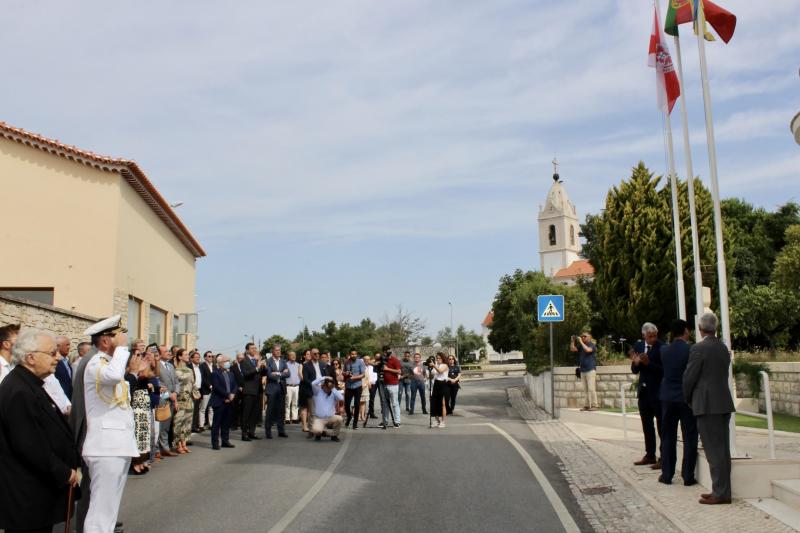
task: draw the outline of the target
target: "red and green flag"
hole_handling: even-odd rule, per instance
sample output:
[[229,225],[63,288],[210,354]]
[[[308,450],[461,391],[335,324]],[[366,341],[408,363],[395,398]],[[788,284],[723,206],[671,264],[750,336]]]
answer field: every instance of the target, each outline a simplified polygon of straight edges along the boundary
[[[736,16],[709,0],[668,0],[668,7],[664,29],[666,33],[674,36],[678,36],[678,25],[693,22],[697,11],[695,3],[701,3],[706,20],[725,43],[729,42],[734,33],[736,25]],[[714,40],[710,33],[704,30],[707,40]]]
[[648,61],[649,66],[656,69],[657,89],[657,99],[658,107],[666,114],[671,113],[673,107],[681,92],[678,78],[674,68],[665,37],[661,30],[657,7],[655,10],[653,27],[649,42]]

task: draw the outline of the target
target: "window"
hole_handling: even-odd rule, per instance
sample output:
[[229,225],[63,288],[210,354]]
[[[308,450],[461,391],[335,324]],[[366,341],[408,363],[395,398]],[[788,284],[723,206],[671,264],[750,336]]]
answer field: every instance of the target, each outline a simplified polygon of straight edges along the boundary
[[164,344],[166,341],[165,337],[166,313],[156,307],[152,306],[150,308],[149,316],[150,320],[149,329],[148,343],[153,343]]
[[54,288],[25,288],[13,287],[11,288],[0,288],[0,294],[6,295],[15,298],[19,298],[33,301],[39,303],[50,305],[54,304]]
[[180,325],[180,317],[177,315],[173,315],[172,320],[172,343],[175,344],[182,345],[179,338],[179,333],[181,332]]
[[554,225],[550,225],[549,228],[549,242],[551,246],[555,246],[556,244],[556,229]]
[[571,225],[570,228],[570,243],[573,247],[575,244],[575,233],[574,226]]
[[135,298],[129,296],[128,302],[127,325],[129,339],[132,341],[140,338],[141,331],[140,330],[141,326],[140,322],[141,302]]

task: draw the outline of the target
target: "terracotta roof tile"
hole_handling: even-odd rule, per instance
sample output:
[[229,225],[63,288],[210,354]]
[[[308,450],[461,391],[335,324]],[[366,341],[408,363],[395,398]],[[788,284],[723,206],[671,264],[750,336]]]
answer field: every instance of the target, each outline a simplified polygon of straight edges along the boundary
[[594,275],[594,269],[588,260],[576,260],[567,267],[561,269],[555,273],[554,278],[568,278],[580,276],[590,276]]
[[0,137],[8,139],[103,171],[119,173],[140,196],[156,214],[173,232],[186,247],[197,258],[206,256],[205,251],[144,173],[134,161],[121,158],[115,158],[101,155],[36,134],[0,121]]
[[482,322],[482,326],[487,327],[491,327],[491,326],[493,322],[493,311],[490,310]]

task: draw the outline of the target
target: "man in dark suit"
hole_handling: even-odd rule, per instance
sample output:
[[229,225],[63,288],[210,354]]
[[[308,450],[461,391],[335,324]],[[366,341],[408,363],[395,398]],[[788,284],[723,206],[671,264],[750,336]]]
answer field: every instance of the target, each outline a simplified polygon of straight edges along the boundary
[[[313,382],[322,377],[329,376],[331,369],[326,363],[320,360],[320,352],[318,348],[311,348],[311,360],[304,363],[302,371],[303,373],[303,385],[310,389]],[[301,412],[301,418],[306,426],[310,426],[313,420],[314,412],[313,392],[308,401],[308,407],[304,413]],[[308,437],[313,436],[309,431]]]
[[0,527],[8,531],[51,531],[54,524],[64,522],[68,507],[72,506],[69,496],[70,487],[76,487],[80,482],[80,460],[73,435],[69,425],[43,388],[43,379],[54,372],[57,362],[56,339],[52,334],[29,328],[22,328],[13,349],[13,361],[16,365],[0,385],[0,503]]
[[254,343],[247,343],[244,356],[239,365],[242,377],[242,413],[241,428],[243,441],[256,440],[261,438],[254,434],[261,406],[261,375],[266,372],[264,362],[259,360],[258,349]]
[[[217,356],[217,364],[211,375],[210,396],[209,405],[213,411],[211,430],[211,437],[212,449],[218,450],[222,447],[229,448],[235,447],[229,442],[229,436],[232,417],[233,404],[236,394],[237,385],[230,371],[231,365],[228,356],[221,355]],[[222,442],[220,447],[220,435]]]
[[642,340],[636,342],[632,349],[631,358],[632,362],[631,369],[633,373],[639,375],[637,394],[639,411],[644,435],[646,452],[643,458],[633,463],[636,465],[650,465],[654,469],[660,469],[661,465],[656,452],[656,433],[661,439],[661,408],[659,400],[659,393],[663,372],[660,354],[662,343],[658,338],[658,329],[654,324],[647,322],[642,327]]
[[661,348],[661,358],[663,369],[663,376],[660,392],[662,411],[662,473],[658,480],[662,483],[670,484],[675,472],[676,461],[677,431],[680,423],[683,440],[683,456],[681,472],[684,484],[688,487],[697,483],[694,476],[697,459],[697,448],[698,438],[696,421],[691,409],[685,401],[683,391],[683,376],[689,360],[690,348],[688,342],[690,335],[687,323],[683,320],[674,320],[671,327],[672,343]]
[[232,429],[237,430],[240,428],[242,419],[242,395],[244,380],[241,371],[241,361],[244,357],[243,352],[238,352],[235,359],[232,363],[230,371],[234,378],[237,388],[235,400],[234,398]]
[[69,355],[71,343],[67,337],[61,336],[56,337],[57,348],[60,358],[56,367],[54,374],[65,394],[70,401],[72,400],[73,390],[72,378],[73,374],[72,367],[69,360]]
[[280,344],[275,344],[272,349],[272,355],[268,360],[266,364],[267,368],[267,385],[266,389],[267,399],[267,411],[265,425],[266,439],[272,439],[271,431],[273,423],[276,423],[279,437],[286,437],[284,422],[284,409],[286,393],[286,379],[289,375],[289,369],[286,362],[281,356],[281,348]]
[[731,504],[731,483],[730,479],[731,465],[729,426],[731,414],[735,409],[729,385],[730,353],[726,345],[715,336],[717,328],[717,317],[712,313],[706,313],[699,318],[699,329],[703,339],[691,348],[688,365],[683,377],[684,396],[697,419],[697,426],[702,440],[712,479],[712,492],[701,495],[700,504]]
[[200,392],[202,396],[200,406],[200,415],[202,423],[200,426],[201,430],[209,425],[208,407],[210,399],[212,374],[214,367],[214,357],[212,351],[207,351],[203,356],[203,362],[199,365],[201,376]]

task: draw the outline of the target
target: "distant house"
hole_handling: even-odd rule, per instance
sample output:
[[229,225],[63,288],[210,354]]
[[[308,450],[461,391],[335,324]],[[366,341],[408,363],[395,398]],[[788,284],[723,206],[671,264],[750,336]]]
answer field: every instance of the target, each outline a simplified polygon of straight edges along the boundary
[[135,162],[96,154],[0,122],[0,172],[4,202],[0,234],[5,252],[0,267],[0,292],[95,317],[122,314],[131,340],[140,337],[153,342],[192,346],[196,333],[195,294],[196,260],[207,255],[199,243]]
[[486,356],[490,362],[501,363],[501,362],[518,361],[523,361],[523,355],[521,351],[503,352],[498,353],[494,348],[489,341],[489,335],[491,331],[491,327],[493,322],[493,311],[490,310],[485,317],[481,324],[481,330],[486,352]]

